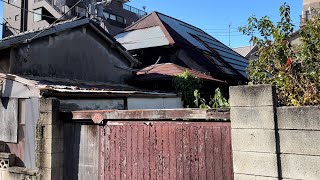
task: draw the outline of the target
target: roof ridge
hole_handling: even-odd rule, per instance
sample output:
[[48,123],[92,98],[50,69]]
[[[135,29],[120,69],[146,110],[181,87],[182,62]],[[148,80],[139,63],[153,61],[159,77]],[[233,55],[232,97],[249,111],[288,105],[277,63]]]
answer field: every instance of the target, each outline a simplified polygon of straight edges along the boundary
[[55,24],[54,25],[50,24],[46,26],[40,27],[36,29],[33,29],[21,32],[18,33],[4,38],[0,40],[0,42],[5,41],[9,39],[22,36],[30,33],[34,33],[39,32],[44,30],[45,31],[55,27],[66,23],[73,22],[79,20],[86,19],[90,19],[88,18],[82,17],[78,18],[80,17],[77,17],[63,21],[59,22]]

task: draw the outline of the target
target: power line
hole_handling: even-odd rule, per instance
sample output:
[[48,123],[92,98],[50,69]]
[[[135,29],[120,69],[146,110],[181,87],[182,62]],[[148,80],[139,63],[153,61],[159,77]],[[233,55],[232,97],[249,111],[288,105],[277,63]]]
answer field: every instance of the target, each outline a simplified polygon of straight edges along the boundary
[[43,15],[43,14],[35,12],[36,11],[33,11],[20,7],[10,3],[4,0],[0,0],[1,1],[7,4],[20,9],[34,14],[40,15],[44,17],[55,19],[58,19],[52,16]]
[[48,28],[44,29],[38,33],[33,37],[29,39],[26,40],[26,42],[29,42],[33,40],[33,39],[37,37],[41,34],[46,30],[52,27],[57,22],[61,19],[68,13],[73,9],[81,2],[83,1],[81,0],[80,0],[75,4],[66,12],[61,15],[61,17],[60,17],[53,22]]
[[19,31],[21,30],[13,27],[12,28],[12,24],[11,26],[10,23],[3,18],[3,20],[7,23],[3,24],[5,23],[0,23],[2,25],[7,26],[8,24],[8,28],[9,27],[15,31],[17,34],[18,32],[17,31],[21,32]]
[[14,30],[16,30],[21,31],[18,29],[13,27],[8,24],[2,23],[0,23],[0,25],[2,25],[12,28]]

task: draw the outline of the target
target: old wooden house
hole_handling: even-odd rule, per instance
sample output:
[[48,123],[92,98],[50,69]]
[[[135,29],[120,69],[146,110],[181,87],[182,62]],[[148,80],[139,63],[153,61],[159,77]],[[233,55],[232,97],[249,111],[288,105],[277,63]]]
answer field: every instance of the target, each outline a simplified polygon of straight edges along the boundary
[[[78,110],[133,109],[166,109],[182,107],[181,99],[175,94],[152,92],[143,90],[123,84],[126,80],[134,75],[131,69],[137,67],[140,62],[135,59],[113,38],[91,19],[81,18],[67,21],[51,26],[8,37],[0,41],[0,142],[0,159],[3,163],[0,167],[0,179],[27,179],[38,178],[47,180],[52,179],[77,179],[81,172],[90,176],[94,173],[87,172],[97,172],[98,165],[88,155],[94,156],[98,149],[86,137],[91,133],[96,133],[83,128],[79,125],[71,125],[64,121],[60,113]],[[86,153],[88,148],[92,149],[91,153]]]
[[[143,68],[156,64],[167,63],[171,63],[186,68],[197,71],[210,76],[215,79],[221,80],[231,85],[244,84],[247,80],[247,75],[245,70],[248,65],[247,59],[245,58],[199,28],[182,21],[158,12],[153,12],[125,29],[123,32],[114,37],[136,58],[141,62]],[[143,82],[146,83],[154,84],[154,79]]]

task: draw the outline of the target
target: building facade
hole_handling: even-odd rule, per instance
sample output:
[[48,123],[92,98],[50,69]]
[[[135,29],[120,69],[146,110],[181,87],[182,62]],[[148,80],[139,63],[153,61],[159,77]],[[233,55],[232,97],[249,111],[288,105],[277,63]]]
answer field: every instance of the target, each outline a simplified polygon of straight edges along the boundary
[[300,20],[300,26],[303,26],[306,22],[307,20],[311,19],[313,15],[314,15],[319,11],[320,7],[320,0],[303,0],[303,7],[302,14]]
[[37,29],[51,24],[58,19],[61,21],[76,17],[80,17],[85,16],[98,19],[103,27],[112,35],[120,32],[124,28],[136,21],[146,14],[145,11],[132,7],[126,4],[127,0],[114,0],[107,4],[101,6],[100,18],[95,18],[99,15],[96,11],[98,2],[91,0],[87,0],[79,3],[77,0],[34,0],[30,1],[24,0],[10,0],[3,3],[3,32],[2,37],[5,37],[26,31]]

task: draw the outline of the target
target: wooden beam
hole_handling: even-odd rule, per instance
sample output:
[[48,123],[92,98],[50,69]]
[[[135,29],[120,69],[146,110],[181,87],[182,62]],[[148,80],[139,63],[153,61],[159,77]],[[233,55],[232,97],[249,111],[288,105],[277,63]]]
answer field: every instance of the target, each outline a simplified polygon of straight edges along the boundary
[[99,125],[103,120],[199,120],[222,119],[230,119],[230,114],[229,109],[169,109],[165,110],[104,110],[82,111],[72,111],[72,121],[85,120],[92,120]]

